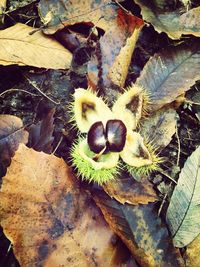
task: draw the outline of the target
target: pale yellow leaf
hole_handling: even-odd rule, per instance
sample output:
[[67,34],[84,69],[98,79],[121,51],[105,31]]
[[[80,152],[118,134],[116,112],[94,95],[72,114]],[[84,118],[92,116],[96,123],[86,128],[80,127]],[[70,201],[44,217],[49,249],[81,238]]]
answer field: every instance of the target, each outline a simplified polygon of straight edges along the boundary
[[176,247],[183,247],[187,245],[193,241],[200,233],[200,216],[199,218],[200,210],[200,145],[192,154],[187,160],[180,174],[177,186],[175,188],[170,201],[170,204],[167,211],[167,217],[166,217],[168,225],[173,236],[173,240]]
[[31,34],[35,29],[26,25],[20,23],[4,30],[0,31],[0,64],[5,65],[17,64],[18,65],[26,65],[43,68],[56,69],[66,69],[70,67],[72,56],[70,52],[55,40],[51,38],[46,36],[40,31],[36,31],[35,33]]

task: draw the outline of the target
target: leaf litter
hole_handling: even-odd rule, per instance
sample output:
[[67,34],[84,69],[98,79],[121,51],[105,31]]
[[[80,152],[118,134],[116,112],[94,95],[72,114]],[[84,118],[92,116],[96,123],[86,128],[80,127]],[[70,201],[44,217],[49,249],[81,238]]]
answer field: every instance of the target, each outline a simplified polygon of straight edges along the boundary
[[[143,21],[129,14],[116,3],[109,4],[105,1],[105,6],[98,6],[99,2],[95,2],[98,8],[93,10],[91,9],[93,1],[82,4],[77,1],[72,1],[66,13],[66,7],[59,9],[61,1],[58,1],[51,11],[46,1],[40,1],[39,8],[41,17],[45,25],[44,32],[48,34],[53,33],[65,26],[80,23],[91,27],[96,26],[99,34],[98,26],[106,32],[95,44],[101,48],[94,51],[95,60],[88,57],[89,61],[88,66],[93,62],[93,66],[94,76],[89,78],[90,84],[96,88],[100,85],[101,93],[111,102],[116,98],[118,91],[122,91],[128,71],[128,66],[140,32],[143,25]],[[133,176],[127,177],[126,172],[123,177],[119,177],[119,181],[115,184],[105,185],[104,189],[113,199],[102,193],[95,192],[96,202],[101,209],[111,229],[121,238],[132,253],[134,257],[141,266],[157,266],[158,264],[162,266],[184,266],[182,259],[178,250],[174,248],[171,237],[167,230],[166,225],[162,223],[157,213],[157,197],[152,184],[148,182],[146,177],[140,180],[142,182],[135,181]],[[174,133],[177,118],[174,110],[175,106],[170,104],[180,95],[184,94],[199,78],[199,55],[198,44],[196,48],[190,45],[180,45],[182,46],[165,47],[165,50],[157,53],[150,59],[137,81],[143,87],[150,93],[151,102],[149,106],[149,112],[140,126],[140,132],[146,135],[151,132],[150,138],[157,140],[157,144],[160,150],[165,148],[169,143]],[[121,256],[119,246],[113,243],[113,233],[108,227],[108,225],[104,228],[108,234],[108,240],[111,236],[112,242],[112,246],[108,245],[105,240],[105,245],[101,246],[101,254],[99,248],[92,256],[93,246],[89,241],[76,246],[76,240],[80,241],[80,233],[84,229],[81,218],[82,214],[80,210],[85,207],[83,203],[85,199],[90,210],[84,215],[87,217],[86,221],[90,221],[95,212],[105,225],[105,220],[93,202],[93,204],[84,189],[81,189],[76,181],[72,187],[75,192],[74,201],[77,205],[76,212],[82,226],[77,228],[78,220],[73,220],[74,216],[69,213],[65,219],[63,216],[59,205],[59,196],[54,192],[57,185],[53,183],[52,195],[49,199],[53,201],[50,204],[56,212],[51,219],[48,217],[52,216],[51,209],[46,211],[39,208],[39,217],[35,219],[36,224],[43,227],[40,223],[41,214],[44,215],[47,228],[56,229],[51,231],[49,235],[57,240],[49,241],[48,236],[43,228],[41,237],[46,236],[43,240],[48,243],[40,243],[39,250],[37,240],[30,240],[33,234],[30,229],[24,228],[27,241],[36,242],[29,253],[23,249],[16,252],[17,257],[23,262],[31,261],[42,262],[48,265],[48,262],[55,262],[55,266],[68,261],[64,255],[68,249],[68,243],[71,240],[68,234],[62,234],[62,226],[58,223],[57,219],[61,221],[65,225],[68,232],[73,233],[74,239],[72,248],[76,247],[80,256],[78,260],[72,253],[71,264],[79,264],[92,266],[95,260],[101,266],[102,262],[101,259],[107,259],[111,266],[117,266],[116,259],[117,254]],[[48,115],[51,117],[48,125],[48,117],[36,126],[32,126],[36,133],[35,138],[40,141],[39,150],[45,150],[47,146],[48,153],[52,151],[52,134],[53,128],[52,119],[52,115]],[[109,48],[105,54],[103,53],[106,46],[106,38],[111,39],[113,35],[116,39],[116,35],[118,28],[117,19],[127,22],[123,25],[128,25],[126,18],[134,19],[137,30],[137,34],[130,35],[133,28],[122,27],[123,31],[128,28],[128,35],[123,35],[123,42],[115,49],[115,42]],[[18,214],[26,214],[26,207],[19,203],[16,223],[22,223],[19,219]],[[190,15],[194,11],[194,7],[185,21],[186,27],[197,21],[198,17],[193,16],[193,21],[190,21]],[[66,128],[69,133],[67,143],[64,140],[63,144],[68,152],[69,140],[73,139],[70,133],[70,129]],[[27,148],[23,148],[32,154],[39,153],[36,157],[47,157],[42,153]],[[112,60],[105,60],[106,55],[113,51],[113,49],[115,53]],[[160,10],[166,7],[166,1],[158,1]],[[29,197],[28,190],[22,189],[22,198]],[[104,63],[100,69],[99,59],[100,57],[108,63],[109,67]],[[9,170],[6,175],[6,179],[3,179],[3,184],[12,177]],[[43,258],[41,253],[49,249],[48,257]],[[3,211],[10,210],[13,204],[8,204]],[[37,209],[33,208],[34,215],[38,213]],[[71,218],[75,225],[68,224]],[[87,230],[94,227],[86,224]],[[159,85],[167,81],[166,87]],[[13,165],[17,164],[15,161],[11,163],[11,170]],[[58,249],[61,251],[62,257],[57,253]],[[117,263],[121,264],[124,260],[120,259]],[[45,87],[48,82],[40,83]],[[8,194],[12,191],[12,187],[9,187]],[[18,161],[22,161],[23,155],[21,155]],[[69,189],[62,188],[62,193]],[[19,248],[18,241],[14,247]],[[80,72],[83,78],[84,69]],[[159,73],[159,77],[155,77],[156,72]],[[107,84],[110,90],[105,90]],[[49,156],[53,161],[54,156]],[[50,163],[47,168],[52,168]],[[25,65],[33,65],[26,62]],[[74,176],[69,175],[70,180]],[[89,232],[88,236],[94,235]],[[79,81],[73,83],[78,85]],[[67,84],[67,90],[69,90],[68,82]],[[69,162],[67,156],[65,161]],[[37,185],[36,191],[40,189]],[[31,191],[29,196],[33,197]],[[49,202],[45,199],[47,206]],[[118,202],[125,203],[124,206]],[[170,73],[169,78],[166,72]],[[89,247],[85,248],[88,242]],[[90,13],[84,11],[94,11]],[[120,63],[124,61],[124,66]],[[91,186],[87,191],[91,191]],[[44,189],[46,195],[47,188]],[[104,71],[107,75],[103,76]],[[138,225],[133,224],[137,221]],[[106,15],[101,18],[102,14]],[[130,234],[129,238],[126,233]],[[187,64],[184,66],[185,60]],[[188,69],[184,67],[188,65]],[[61,162],[62,160],[55,158]],[[94,228],[96,232],[96,224]],[[157,226],[156,230],[152,230]],[[58,68],[54,66],[51,68]],[[176,66],[178,70],[176,73]],[[42,128],[44,131],[42,135]],[[35,148],[38,149],[36,144]]]

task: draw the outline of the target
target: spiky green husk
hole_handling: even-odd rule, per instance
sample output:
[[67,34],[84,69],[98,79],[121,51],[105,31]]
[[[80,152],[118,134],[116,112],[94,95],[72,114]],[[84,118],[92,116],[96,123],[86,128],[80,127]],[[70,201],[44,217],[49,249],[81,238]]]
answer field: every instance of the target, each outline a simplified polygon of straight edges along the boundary
[[[101,185],[112,180],[114,180],[119,172],[119,164],[115,167],[107,169],[102,169],[96,170],[92,165],[92,164],[83,158],[81,156],[79,152],[79,146],[80,142],[84,139],[79,139],[73,146],[71,150],[72,164],[72,165],[77,171],[78,176],[83,180],[85,180],[89,182],[94,182],[100,185]],[[95,154],[92,151],[88,150],[86,154],[92,158]],[[102,160],[106,161],[107,155],[102,155],[103,159]]]
[[147,176],[151,173],[160,169],[159,164],[163,162],[164,160],[163,158],[158,156],[157,150],[153,144],[152,142],[148,141],[147,142],[147,138],[145,142],[144,142],[151,156],[152,162],[152,164],[141,166],[142,167],[137,167],[131,166],[127,164],[125,165],[125,169],[133,176],[137,176],[141,177],[143,176]]

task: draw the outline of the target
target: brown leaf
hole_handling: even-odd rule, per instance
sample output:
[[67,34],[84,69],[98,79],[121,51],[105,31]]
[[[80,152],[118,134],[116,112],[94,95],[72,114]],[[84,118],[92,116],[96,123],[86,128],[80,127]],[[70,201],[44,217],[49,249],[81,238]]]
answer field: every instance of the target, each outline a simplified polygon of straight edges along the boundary
[[165,5],[170,1],[164,0],[165,4],[160,6],[159,3],[164,1],[153,1],[153,5],[151,2],[139,0],[134,1],[140,6],[142,14],[144,20],[151,23],[159,33],[162,32],[166,32],[170,38],[175,39],[179,39],[182,35],[186,35],[191,34],[195,36],[200,37],[200,7],[197,7],[183,13],[183,9],[181,8],[174,11],[166,11]]
[[0,194],[0,212],[1,224],[5,234],[12,242],[15,254],[21,266],[86,266],[90,267],[95,266],[120,266],[125,257],[120,252],[116,237],[108,227],[101,214],[90,197],[81,189],[72,174],[69,168],[62,159],[57,158],[53,155],[48,155],[42,152],[37,152],[22,145],[20,145],[4,178]]
[[113,198],[113,197],[122,204],[127,203],[135,205],[140,204],[146,204],[150,202],[153,202],[157,200],[157,196],[154,190],[153,191],[153,186],[147,179],[143,182],[139,182],[129,175],[123,173],[120,177],[119,179],[109,182],[103,185],[104,190],[105,190],[110,197]]
[[103,86],[108,87],[113,83],[118,86],[123,87],[124,85],[132,55],[139,33],[143,25],[143,21],[140,19],[132,15],[125,13],[123,10],[119,9],[117,11],[117,19],[113,23],[112,27],[108,30],[100,40],[97,46],[94,57],[93,56],[88,65],[88,78],[89,82],[92,87],[96,87],[100,78],[102,80]]
[[153,145],[160,151],[167,146],[170,142],[172,137],[175,133],[176,127],[177,114],[175,110],[170,108],[167,109],[165,108],[162,109],[156,112],[150,117],[144,120],[142,123],[140,131],[141,135],[151,142],[152,146]]
[[38,29],[36,29],[23,24],[18,23],[18,24],[4,30],[0,31],[0,44],[1,48],[0,53],[0,64],[4,65],[8,65],[15,64],[23,66],[25,65],[38,67],[42,68],[59,69],[65,69],[69,68],[71,63],[72,57],[71,53],[55,40],[44,35],[40,31],[36,31],[36,32],[32,34],[30,33]]
[[200,259],[199,255],[200,247],[200,235],[198,235],[193,241],[193,242],[188,245],[186,249],[186,252],[184,256],[186,263],[186,267],[195,267],[200,266]]
[[55,113],[55,109],[53,107],[48,113],[41,121],[36,124],[31,125],[28,129],[27,129],[29,133],[29,137],[28,146],[38,151],[42,151],[49,154],[52,153],[52,144],[54,139],[53,134],[54,126],[53,121],[54,123],[54,119],[53,117]]
[[151,203],[147,205],[139,205],[135,206],[127,204],[123,205],[107,196],[106,193],[95,191],[93,195],[95,201],[102,211],[106,220],[115,233],[121,237],[121,238],[128,247],[139,264],[143,267],[154,267],[161,266],[172,267],[185,266],[178,250],[174,248],[166,226],[161,221],[157,214],[156,207],[156,203]]
[[9,115],[0,115],[0,176],[2,176],[2,174],[5,174],[6,167],[10,165],[11,158],[14,154],[18,147],[19,143],[24,143],[25,145],[28,141],[28,132],[24,130],[23,125],[23,123],[21,119],[15,116]]
[[198,46],[195,47],[191,45],[190,47],[180,45],[180,46],[168,48],[164,50],[150,58],[141,73],[140,77],[137,79],[136,84],[144,88],[149,93],[151,102],[149,106],[150,111],[152,112],[159,109],[163,106],[170,103],[176,99],[180,95],[189,90],[192,85],[200,78],[200,50]]
[[117,6],[108,0],[91,0],[85,1],[71,0],[73,1],[61,0],[57,1],[51,0],[41,0],[38,6],[39,13],[42,21],[48,27],[44,31],[48,34],[53,34],[59,29],[61,29],[66,26],[72,25],[78,23],[85,23],[91,26],[94,25],[106,31],[109,29],[113,19],[117,16],[115,11]]

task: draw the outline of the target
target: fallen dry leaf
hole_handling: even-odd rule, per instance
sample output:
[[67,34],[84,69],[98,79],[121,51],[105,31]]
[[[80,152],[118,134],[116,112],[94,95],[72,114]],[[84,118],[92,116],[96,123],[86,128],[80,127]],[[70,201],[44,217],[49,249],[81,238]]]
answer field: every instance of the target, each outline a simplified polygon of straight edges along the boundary
[[142,136],[151,142],[151,143],[159,152],[169,144],[173,135],[175,134],[176,128],[177,114],[175,110],[170,108],[167,109],[165,108],[161,109],[156,112],[151,116],[146,118],[141,124],[140,132]]
[[150,99],[150,103],[149,108],[150,112],[152,112],[159,109],[163,106],[170,103],[176,99],[180,95],[189,90],[192,85],[200,78],[200,48],[197,46],[187,46],[181,45],[176,47],[172,47],[164,50],[150,58],[141,73],[140,77],[137,79],[136,84],[144,88],[149,93]]
[[[101,80],[101,87],[109,87],[113,83],[118,86],[123,87],[124,85],[132,55],[139,33],[143,26],[143,21],[140,19],[132,15],[126,13],[118,7],[117,14],[117,20],[113,21],[113,24],[100,40],[98,44],[94,55],[88,64],[88,77],[89,83],[94,89],[98,84],[99,80]],[[110,94],[108,92],[107,96]]]
[[156,203],[152,203],[145,205],[133,205],[125,204],[123,205],[111,198],[102,191],[95,190],[93,196],[95,201],[102,211],[106,220],[113,231],[120,237],[130,250],[137,261],[142,267],[155,267],[160,266],[177,267],[184,266],[182,258],[178,250],[173,247],[173,244],[166,227],[161,221],[157,214]]
[[43,119],[36,124],[31,125],[27,130],[28,130],[29,134],[29,140],[27,146],[28,146],[36,150],[37,151],[42,151],[49,154],[52,153],[52,144],[54,139],[53,135],[54,125],[54,118],[53,118],[55,111],[55,110],[53,107]]
[[184,166],[181,171],[177,184],[173,192],[167,212],[166,217],[168,225],[173,236],[173,240],[176,247],[185,247],[195,239],[200,233],[200,219],[198,215],[200,212],[200,145],[186,161]]
[[153,191],[153,186],[147,179],[143,182],[139,182],[129,175],[124,173],[122,173],[119,178],[119,179],[112,181],[109,182],[103,185],[104,189],[111,198],[114,198],[122,204],[127,203],[135,205],[140,204],[147,204],[147,203],[156,201],[158,199],[156,194],[154,190]]
[[0,194],[0,220],[5,234],[13,244],[14,252],[21,266],[25,267],[36,266],[83,266],[87,267],[98,266],[108,266],[113,267],[120,266],[124,257],[119,250],[116,237],[108,227],[101,214],[90,197],[79,187],[77,181],[73,176],[69,168],[62,159],[40,152],[35,151],[21,144],[14,157],[5,177],[4,176]]
[[192,241],[193,242],[189,244],[186,249],[186,253],[184,254],[184,258],[186,263],[186,267],[195,267],[200,266],[200,259],[199,255],[200,247],[200,235],[199,235]]
[[6,4],[7,0],[0,0],[0,15],[1,17],[2,13],[5,9],[6,8]]
[[24,143],[25,145],[28,141],[28,132],[24,130],[23,125],[23,123],[21,119],[15,116],[11,115],[0,115],[0,176],[4,175],[5,173],[6,167],[10,165],[11,158],[14,154],[18,147],[19,143]]
[[152,5],[147,2],[140,0],[134,0],[140,6],[142,14],[143,19],[152,24],[158,32],[166,32],[170,38],[175,39],[179,39],[182,35],[186,35],[191,34],[195,36],[200,37],[200,7],[193,8],[188,11],[184,13],[182,8],[178,9],[174,11],[165,11],[165,6],[167,3],[167,1],[163,1],[166,3],[163,5],[159,6],[159,1],[154,1]]
[[55,40],[42,34],[39,30],[32,34],[29,34],[37,29],[19,23],[11,27],[0,31],[0,44],[1,48],[0,53],[0,65],[8,65],[15,64],[23,66],[25,65],[43,68],[58,69],[65,69],[69,68],[71,63],[72,57],[71,53]]
[[116,10],[117,6],[113,3],[108,0],[90,0],[86,1],[72,0],[73,1],[61,0],[57,1],[51,0],[41,0],[38,6],[38,9],[40,17],[43,22],[47,27],[44,31],[47,34],[52,34],[56,32],[56,31],[65,27],[71,25],[78,23],[84,23],[92,26],[94,25],[106,31],[110,28],[113,20],[116,16]]

